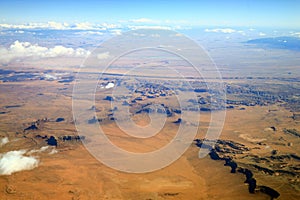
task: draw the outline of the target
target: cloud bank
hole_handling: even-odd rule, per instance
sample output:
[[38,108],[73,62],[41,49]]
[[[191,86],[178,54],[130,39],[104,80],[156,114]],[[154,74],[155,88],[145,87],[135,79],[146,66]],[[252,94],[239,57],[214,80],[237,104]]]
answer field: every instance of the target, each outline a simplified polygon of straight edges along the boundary
[[32,44],[28,42],[21,42],[17,40],[7,48],[4,47],[0,47],[0,63],[8,63],[15,59],[34,58],[45,58],[64,57],[62,56],[69,57],[85,57],[89,55],[90,51],[85,50],[81,48],[74,49],[72,48],[68,48],[60,45],[55,47],[51,48],[44,47],[37,44]]
[[205,29],[205,32],[209,32],[222,33],[235,33],[236,31],[236,30],[229,28],[217,28],[215,29]]
[[99,24],[95,24],[87,22],[83,22],[72,24],[62,22],[48,21],[50,22],[42,23],[36,23],[16,24],[12,24],[0,23],[0,29],[42,29],[61,30],[105,30],[115,28],[120,28],[121,24],[103,23]]
[[27,156],[23,155],[27,152],[24,150],[19,150],[17,151],[12,151],[2,154],[0,154],[0,175],[10,175],[15,172],[26,170],[30,170],[38,166],[39,162],[35,157],[31,156]]

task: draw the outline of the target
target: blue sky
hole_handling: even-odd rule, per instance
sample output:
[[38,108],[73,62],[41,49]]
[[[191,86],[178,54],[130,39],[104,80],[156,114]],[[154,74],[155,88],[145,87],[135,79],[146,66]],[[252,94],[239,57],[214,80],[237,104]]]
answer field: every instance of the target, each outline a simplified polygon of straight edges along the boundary
[[265,26],[295,28],[300,28],[300,1],[294,0],[230,0],[182,1],[175,0],[171,1],[164,1],[154,0],[150,1],[138,0],[134,1],[108,0],[100,0],[96,1],[88,0],[84,1],[68,0],[46,0],[42,1],[32,0],[0,0],[0,23],[6,23],[17,24],[35,22],[45,22],[52,21],[72,23],[84,22],[99,23],[107,22],[112,23],[120,21],[129,21],[135,19],[145,18],[155,20],[150,23],[165,23],[169,21],[173,22],[177,20],[182,20],[182,22],[198,25],[227,26]]

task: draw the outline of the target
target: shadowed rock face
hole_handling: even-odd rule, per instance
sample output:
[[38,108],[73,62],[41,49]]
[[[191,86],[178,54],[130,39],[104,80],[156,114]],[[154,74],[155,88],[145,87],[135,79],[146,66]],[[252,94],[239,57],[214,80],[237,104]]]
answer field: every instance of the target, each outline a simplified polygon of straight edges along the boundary
[[215,150],[216,149],[212,149],[210,153],[209,154],[210,158],[214,160],[221,160],[221,159]]
[[245,174],[246,178],[245,182],[243,183],[247,183],[249,179],[250,180],[253,176],[253,172],[252,174],[251,170],[242,168],[240,168],[239,167],[238,172]]
[[31,130],[37,130],[39,128],[34,124],[32,124],[32,125],[24,129],[24,131]]
[[278,198],[280,195],[277,191],[269,187],[265,186],[259,186],[258,188],[260,192],[262,192],[270,196],[271,198],[271,200],[275,199],[273,198]]
[[256,179],[252,178],[248,179],[250,180],[247,180],[248,185],[249,184],[248,188],[249,192],[250,193],[254,194],[255,193],[256,183]]
[[179,118],[177,120],[172,123],[176,123],[174,124],[179,124],[183,121],[181,120],[183,119]]
[[111,96],[107,96],[103,99],[109,101],[114,101],[114,98]]
[[225,158],[225,162],[224,166],[230,166],[231,168],[231,173],[236,173],[236,169],[238,166],[236,162],[235,162],[230,158]]
[[93,118],[88,120],[88,124],[93,124],[97,122],[97,120],[95,116]]
[[43,136],[38,134],[38,135],[35,136],[35,138],[42,139],[47,139],[49,137],[47,135]]
[[64,118],[58,118],[57,117],[56,122],[61,122],[65,120]]
[[57,146],[57,141],[54,136],[50,136],[50,138],[46,140],[48,145],[53,146]]
[[85,136],[81,136],[77,135],[78,136],[72,135],[64,135],[66,136],[61,136],[57,138],[64,141],[64,142],[67,141],[80,141],[85,140]]
[[[253,194],[258,191],[268,194],[272,199],[279,197],[280,194],[275,190],[269,187],[265,186],[257,186],[256,180],[253,176],[252,171],[246,168],[238,167],[238,164],[232,159],[232,155],[239,154],[244,154],[242,153],[250,150],[245,145],[234,142],[227,140],[217,140],[215,144],[211,145],[205,144],[203,139],[194,139],[196,146],[201,148],[205,148],[210,150],[209,155],[211,159],[216,160],[224,160],[225,162],[224,166],[231,166],[231,173],[236,173],[236,171],[245,175],[246,179],[244,183],[248,183],[248,189],[249,193]],[[263,168],[257,165],[249,164],[260,171],[264,171],[265,173],[272,174],[275,172],[269,169]],[[292,155],[281,155],[280,158],[293,158]],[[277,159],[278,155],[272,155],[271,158]],[[298,156],[297,155],[295,159],[297,160]]]

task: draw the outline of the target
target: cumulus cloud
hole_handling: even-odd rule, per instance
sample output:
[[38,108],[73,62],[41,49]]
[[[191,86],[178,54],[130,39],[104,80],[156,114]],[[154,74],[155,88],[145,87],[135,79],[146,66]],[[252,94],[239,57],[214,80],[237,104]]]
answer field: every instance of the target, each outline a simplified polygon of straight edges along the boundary
[[103,52],[105,53],[101,53],[97,55],[97,57],[100,61],[101,60],[109,58],[109,54],[110,56],[109,52]]
[[152,25],[154,26],[148,25],[150,26],[145,25],[141,25],[139,26],[135,25],[131,25],[127,27],[132,30],[143,29],[156,29],[167,30],[171,30],[172,28],[168,26],[162,26]]
[[[29,151],[27,150],[15,150],[0,154],[0,175],[10,175],[15,172],[26,170],[30,170],[36,167],[38,167],[39,163],[38,155],[39,153],[43,153],[54,154],[58,152],[55,147],[49,146],[44,146],[39,149],[34,149]],[[0,142],[2,141],[1,139]]]
[[0,48],[0,63],[8,63],[15,59],[34,58],[49,58],[66,56],[69,57],[84,57],[90,54],[90,51],[85,50],[81,48],[74,49],[72,48],[68,48],[60,45],[55,47],[51,48],[44,47],[37,44],[32,44],[28,42],[20,42],[17,40],[7,48],[1,47]]
[[222,33],[235,33],[236,31],[236,30],[229,28],[217,28],[215,29],[205,29],[205,32],[209,32]]
[[63,23],[51,21],[52,22],[48,22],[48,27],[54,29],[61,29],[59,30],[68,29],[66,28],[70,25],[67,23]]
[[76,29],[85,30],[87,30],[94,29],[93,25],[91,23],[87,22],[82,22],[84,23],[76,23],[75,26]]
[[81,31],[74,34],[79,35],[84,35],[82,36],[87,35],[103,35],[103,32],[95,31]]
[[290,34],[293,36],[300,37],[300,32],[296,32],[294,33]]
[[105,87],[106,89],[113,88],[115,84],[113,83],[108,83]]
[[0,24],[0,28],[7,29],[53,29],[62,30],[67,29],[71,26],[67,23],[64,23],[51,21],[50,22],[44,23],[36,23],[18,24]]
[[10,140],[6,137],[2,138],[0,140],[0,147],[8,143],[9,141]]
[[111,33],[114,35],[122,35],[122,30],[118,29],[113,29],[112,31],[111,29]]
[[0,174],[3,175],[10,175],[15,172],[26,170],[30,170],[38,166],[39,162],[40,161],[36,158],[32,156],[25,156],[26,150],[19,150],[17,151],[12,151],[2,154],[0,154]]
[[11,24],[1,23],[0,25],[0,29],[44,29],[63,30],[103,30],[121,27],[121,25],[119,24],[112,24],[105,23],[99,24],[95,24],[88,22],[82,22],[73,24],[69,24],[64,22],[60,22],[50,21],[49,22],[43,23],[36,23],[16,24]]
[[135,19],[131,20],[132,22],[139,23],[153,23],[157,21],[151,19],[145,18],[138,18],[140,19]]
[[260,31],[259,36],[266,36],[266,34],[261,32]]

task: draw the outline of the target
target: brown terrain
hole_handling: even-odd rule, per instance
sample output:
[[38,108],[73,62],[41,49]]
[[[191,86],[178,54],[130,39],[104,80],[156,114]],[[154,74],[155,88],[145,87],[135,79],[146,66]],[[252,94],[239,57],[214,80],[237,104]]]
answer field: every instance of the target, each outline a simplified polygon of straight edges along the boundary
[[[287,79],[275,79],[268,77],[225,77],[224,82],[226,87],[227,97],[225,104],[227,108],[224,126],[220,137],[215,144],[202,146],[211,152],[205,158],[199,158],[198,154],[210,122],[211,112],[220,112],[226,108],[214,104],[210,105],[210,98],[214,97],[214,92],[207,89],[202,81],[192,78],[187,81],[198,90],[192,91],[184,91],[184,85],[177,84],[177,88],[186,93],[187,106],[182,110],[177,104],[174,91],[167,89],[170,82],[167,78],[161,78],[154,82],[144,77],[139,79],[140,84],[131,96],[124,99],[124,106],[129,106],[132,118],[137,124],[144,126],[149,123],[148,112],[161,112],[148,107],[153,104],[163,104],[167,115],[165,126],[156,136],[144,139],[134,139],[118,128],[113,114],[115,109],[109,106],[113,100],[111,93],[113,89],[100,88],[110,83],[117,83],[119,76],[108,74],[99,83],[96,95],[96,104],[86,109],[95,109],[97,118],[90,118],[88,124],[100,124],[108,137],[115,145],[132,152],[149,152],[164,146],[174,137],[181,123],[195,124],[195,120],[200,122],[197,135],[194,142],[180,158],[169,166],[153,172],[136,174],[121,172],[107,167],[89,153],[82,142],[89,142],[90,138],[78,134],[75,127],[72,112],[72,94],[75,75],[71,71],[33,69],[25,71],[19,70],[3,70],[0,85],[0,139],[7,138],[8,142],[2,145],[0,149],[1,156],[10,151],[25,150],[24,156],[38,159],[38,164],[26,170],[0,175],[0,200],[23,199],[68,199],[72,200],[97,199],[131,199],[135,200],[182,199],[300,199],[300,112],[299,95],[300,88],[299,77]],[[181,121],[182,112],[200,112],[200,119],[189,119],[189,121]],[[57,74],[58,79],[42,78],[45,74]],[[198,101],[189,100],[190,92],[197,94]],[[199,110],[192,109],[195,105],[199,106]]]

